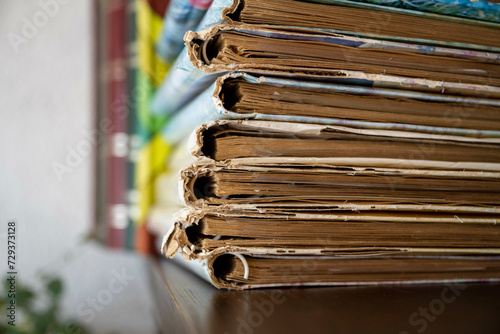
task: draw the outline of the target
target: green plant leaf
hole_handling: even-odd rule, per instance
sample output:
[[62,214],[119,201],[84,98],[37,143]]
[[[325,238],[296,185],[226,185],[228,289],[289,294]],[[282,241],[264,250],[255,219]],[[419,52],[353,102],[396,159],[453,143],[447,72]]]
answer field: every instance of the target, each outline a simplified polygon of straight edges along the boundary
[[58,278],[51,278],[47,283],[47,289],[50,293],[52,296],[57,297],[61,295],[63,291],[63,285],[62,281]]

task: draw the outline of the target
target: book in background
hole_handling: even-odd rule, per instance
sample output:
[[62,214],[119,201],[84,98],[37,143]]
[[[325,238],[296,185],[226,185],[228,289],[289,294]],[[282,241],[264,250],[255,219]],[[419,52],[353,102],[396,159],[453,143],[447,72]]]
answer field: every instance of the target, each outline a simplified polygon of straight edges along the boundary
[[[158,133],[168,119],[164,115],[156,116],[151,114],[149,106],[151,97],[172,65],[158,54],[158,49],[155,45],[161,35],[172,41],[181,41],[186,30],[193,25],[197,25],[210,3],[205,1],[184,3],[178,1],[170,6],[172,9],[189,6],[190,10],[184,18],[179,17],[179,11],[168,14],[169,0],[122,0],[112,2],[104,1],[98,2],[96,6],[97,25],[96,30],[96,40],[98,45],[97,64],[99,73],[97,99],[97,119],[96,126],[99,130],[104,122],[109,125],[104,130],[106,137],[99,149],[96,159],[96,229],[94,233],[102,242],[114,248],[134,249],[144,253],[154,253],[154,235],[148,230],[147,223],[151,206],[155,201],[154,181],[166,170],[165,162],[171,148]],[[180,51],[178,46],[168,46],[171,57]],[[171,18],[165,22],[164,18]],[[172,22],[176,28],[172,29]]]
[[[166,11],[162,13],[154,10],[154,5],[149,10],[144,2],[139,2],[138,30],[139,44],[139,71],[138,86],[140,90],[140,96],[138,96],[138,119],[141,124],[140,136],[142,145],[137,155],[137,161],[135,169],[138,199],[137,209],[138,218],[136,237],[136,250],[145,253],[155,253],[154,234],[148,226],[151,213],[152,206],[156,201],[155,181],[163,174],[167,172],[166,162],[172,154],[172,145],[161,136],[160,131],[169,119],[164,115],[154,115],[150,110],[150,100],[157,88],[171,68],[172,61],[182,49],[183,43],[179,44],[185,32],[190,28],[197,25],[203,16],[211,1],[176,1],[171,2]],[[165,3],[161,8],[166,8]]]
[[135,182],[135,169],[141,144],[139,122],[137,112],[137,104],[136,87],[138,67],[138,59],[137,20],[137,0],[128,0],[127,5],[127,50],[128,64],[127,81],[128,109],[129,151],[128,157],[127,172],[127,183],[128,223],[126,231],[126,240],[125,245],[128,250],[135,250],[135,235],[136,227],[139,217],[138,198],[139,194]]
[[184,42],[183,38],[185,33],[196,28],[210,6],[213,0],[171,0],[163,22],[162,32],[156,44],[156,48],[157,52],[166,63],[171,65],[173,63],[184,47]]
[[127,67],[126,34],[127,4],[125,0],[110,1],[107,8],[108,33],[107,52],[108,59],[107,66],[108,89],[107,94],[107,111],[106,116],[108,121],[107,150],[106,184],[107,212],[107,246],[118,249],[125,247],[125,233],[128,223],[128,210],[126,198],[127,191],[126,178],[128,147],[128,134],[127,125],[128,119],[127,100]]
[[161,30],[162,18],[165,13],[158,10],[166,10],[169,1],[153,1],[137,0],[137,23],[138,69],[136,73],[136,86],[134,92],[137,124],[134,135],[134,158],[135,162],[134,171],[135,186],[137,190],[133,192],[131,207],[133,207],[134,231],[134,250],[143,253],[154,253],[154,237],[147,228],[148,211],[154,199],[153,179],[158,170],[163,168],[159,162],[162,158],[154,138],[156,129],[162,124],[164,117],[150,117],[149,108],[149,101],[157,85],[167,71],[166,65],[158,58],[154,50],[154,43]]

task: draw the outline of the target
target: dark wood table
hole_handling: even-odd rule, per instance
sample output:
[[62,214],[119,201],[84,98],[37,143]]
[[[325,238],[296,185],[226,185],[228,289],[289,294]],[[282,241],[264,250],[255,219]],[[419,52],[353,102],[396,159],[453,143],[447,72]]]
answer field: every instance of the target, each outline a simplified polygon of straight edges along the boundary
[[261,333],[406,333],[500,333],[500,284],[470,284],[414,285],[375,287],[341,287],[262,289],[243,291],[218,290],[202,279],[171,261],[152,260],[149,275],[156,303],[156,316],[160,333],[256,334]]

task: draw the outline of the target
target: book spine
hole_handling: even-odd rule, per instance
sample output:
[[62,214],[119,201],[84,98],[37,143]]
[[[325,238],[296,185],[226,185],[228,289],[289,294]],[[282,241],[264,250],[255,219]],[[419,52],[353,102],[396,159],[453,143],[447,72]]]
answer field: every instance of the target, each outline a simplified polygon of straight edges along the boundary
[[185,49],[179,57],[173,67],[174,70],[170,71],[167,77],[155,94],[151,102],[151,113],[154,115],[162,115],[171,116],[177,112],[186,105],[214,82],[216,78],[225,73],[221,72],[207,74],[202,70],[196,68],[191,62]]
[[166,12],[170,2],[170,0],[148,0],[149,5],[153,11],[162,17],[164,16]]
[[126,79],[127,69],[125,29],[126,19],[126,0],[116,0],[109,3],[108,12],[108,87],[107,116],[109,123],[107,157],[107,245],[113,248],[124,248],[125,239],[125,229],[128,223],[127,218],[128,212],[126,202],[126,172],[128,144],[127,125],[127,110],[126,102],[127,84]]
[[147,231],[146,224],[148,205],[150,198],[148,190],[148,175],[151,168],[150,163],[150,153],[147,148],[147,144],[151,138],[150,123],[149,119],[142,116],[147,113],[149,100],[152,93],[153,87],[150,77],[152,70],[150,47],[150,38],[151,32],[150,25],[152,13],[150,3],[144,0],[137,0],[137,11],[136,20],[137,28],[138,56],[139,62],[136,74],[136,83],[137,89],[135,93],[136,103],[136,112],[138,121],[134,139],[134,145],[137,145],[137,152],[135,168],[135,186],[137,187],[138,217],[136,217],[134,239],[135,250],[140,253],[149,253],[149,246],[151,242],[151,238]]
[[183,37],[186,31],[195,29],[204,16],[212,1],[213,0],[172,0],[170,3],[169,8],[165,16],[161,35],[156,44],[156,49],[159,55],[168,63],[173,63],[184,47]]

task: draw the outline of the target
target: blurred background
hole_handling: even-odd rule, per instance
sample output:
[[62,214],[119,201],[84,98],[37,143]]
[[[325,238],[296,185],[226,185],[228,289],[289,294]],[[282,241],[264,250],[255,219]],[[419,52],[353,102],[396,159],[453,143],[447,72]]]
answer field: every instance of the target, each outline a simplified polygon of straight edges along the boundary
[[[16,261],[19,282],[35,290],[35,296],[43,292],[44,276],[61,277],[64,288],[61,299],[61,318],[63,322],[72,319],[94,333],[146,333],[155,332],[150,291],[147,286],[145,257],[129,252],[111,251],[92,241],[87,241],[93,225],[93,199],[94,147],[60,178],[56,170],[91,130],[94,122],[93,61],[94,53],[92,0],[61,0],[46,21],[37,16],[44,5],[51,1],[35,0],[0,0],[0,127],[0,219],[2,226],[0,233],[3,254],[2,275],[7,274],[6,259],[7,222],[14,219],[17,223]],[[42,311],[48,302],[38,297],[34,307]],[[38,28],[29,25],[34,20],[41,20]],[[22,314],[18,314],[18,323],[23,321]]]

